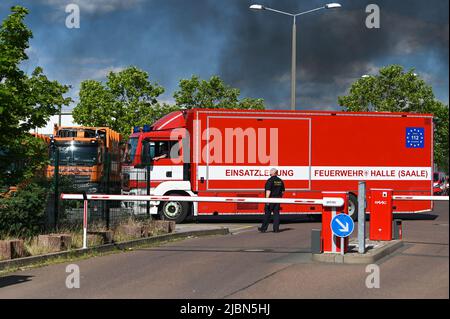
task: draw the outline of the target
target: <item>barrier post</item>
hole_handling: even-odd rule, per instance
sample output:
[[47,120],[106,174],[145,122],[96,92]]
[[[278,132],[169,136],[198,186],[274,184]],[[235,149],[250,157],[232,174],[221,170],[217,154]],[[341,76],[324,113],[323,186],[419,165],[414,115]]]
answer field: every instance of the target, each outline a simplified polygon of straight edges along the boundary
[[86,249],[87,247],[87,224],[88,206],[88,201],[87,196],[85,192],[83,192],[83,201],[84,199],[83,205],[84,203],[83,212],[83,247],[81,248]]
[[358,251],[361,255],[365,253],[365,240],[366,234],[365,224],[366,196],[366,182],[364,181],[359,181],[358,184]]
[[[338,214],[348,214],[348,193],[344,192],[322,192],[323,198],[327,197],[342,198],[344,201],[344,205],[340,207],[329,207],[323,206],[322,217],[322,245],[324,253],[344,253],[348,251],[349,238],[343,238],[335,236],[332,231],[331,226],[331,220]],[[342,246],[343,250],[340,250]]]
[[392,203],[393,199],[393,189],[370,189],[370,217],[369,236],[370,240],[379,241],[388,241],[392,240],[393,209]]

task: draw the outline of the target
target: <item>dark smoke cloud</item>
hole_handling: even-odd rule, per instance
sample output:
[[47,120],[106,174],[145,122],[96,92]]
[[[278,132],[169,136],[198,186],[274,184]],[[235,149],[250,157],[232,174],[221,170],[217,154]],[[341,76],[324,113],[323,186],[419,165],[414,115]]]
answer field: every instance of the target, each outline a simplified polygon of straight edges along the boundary
[[[343,8],[338,10],[326,10],[301,17],[297,22],[298,42],[297,65],[298,91],[297,106],[303,108],[328,108],[337,106],[337,95],[343,95],[350,84],[360,76],[372,72],[391,61],[412,66],[415,56],[435,57],[433,62],[442,70],[436,77],[445,77],[448,84],[448,1],[444,0],[425,1],[421,0],[398,1],[392,0],[367,1],[342,0]],[[270,106],[276,108],[286,108],[289,104],[290,80],[291,30],[292,20],[288,17],[265,11],[259,12],[236,10],[238,15],[222,55],[221,66],[221,73],[225,80],[240,88],[247,94],[264,97]],[[261,0],[264,5],[286,11],[299,12],[322,5],[324,1],[291,1],[287,0],[267,1]],[[381,29],[369,29],[365,27],[365,7],[371,3],[377,3],[381,10]],[[239,1],[238,6],[250,5],[251,1]],[[419,65],[424,61],[414,61]]]
[[[25,0],[24,5],[30,7],[32,14],[27,18],[35,34],[36,56],[49,59],[36,62],[45,65],[46,72],[51,72],[64,83],[72,84],[76,88],[81,80],[88,78],[103,78],[107,68],[115,69],[135,65],[149,72],[151,79],[158,82],[167,89],[164,98],[170,99],[180,80],[197,73],[202,79],[218,73],[229,85],[240,88],[243,96],[265,98],[268,108],[290,108],[291,18],[269,12],[253,12],[247,8],[254,2],[290,12],[298,12],[321,6],[327,2],[339,1],[344,7],[338,10],[325,10],[300,17],[298,21],[297,84],[297,107],[304,109],[322,109],[337,108],[337,96],[345,94],[350,84],[364,74],[374,74],[382,66],[394,63],[401,64],[408,68],[417,66],[417,72],[425,78],[448,104],[449,0],[143,0],[122,1],[116,0],[76,0],[81,6],[81,30],[75,31],[64,27],[65,18],[64,5],[73,0]],[[381,30],[367,29],[365,7],[371,3],[379,4],[381,11]],[[14,4],[15,0],[1,0],[0,10]]]

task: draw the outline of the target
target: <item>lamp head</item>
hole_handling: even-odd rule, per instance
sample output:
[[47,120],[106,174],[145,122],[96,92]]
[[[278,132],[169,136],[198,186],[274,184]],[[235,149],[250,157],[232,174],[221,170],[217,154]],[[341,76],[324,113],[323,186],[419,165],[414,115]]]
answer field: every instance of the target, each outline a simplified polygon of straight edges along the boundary
[[265,10],[265,7],[262,5],[258,4],[254,4],[249,7],[252,10],[256,10],[254,11],[259,10],[257,11],[261,10]]
[[325,7],[327,9],[334,9],[341,8],[342,6],[341,4],[337,3],[328,3],[330,4],[326,4]]

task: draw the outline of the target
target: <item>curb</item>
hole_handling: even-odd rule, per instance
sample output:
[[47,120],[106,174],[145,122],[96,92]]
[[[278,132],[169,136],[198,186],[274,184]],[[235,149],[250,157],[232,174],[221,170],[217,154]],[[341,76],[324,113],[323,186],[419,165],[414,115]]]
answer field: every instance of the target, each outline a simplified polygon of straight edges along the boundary
[[382,247],[368,252],[364,254],[353,253],[347,254],[343,256],[339,254],[332,254],[328,253],[324,254],[312,254],[312,260],[314,261],[327,263],[348,264],[370,264],[374,263],[380,259],[391,254],[396,250],[403,246],[403,240],[393,240]]
[[200,230],[166,234],[153,237],[141,238],[125,242],[108,244],[85,249],[81,248],[68,251],[45,254],[45,255],[32,256],[8,260],[0,261],[0,271],[10,268],[15,268],[27,266],[55,259],[67,257],[77,257],[96,252],[108,252],[118,250],[125,250],[133,247],[175,239],[191,237],[218,235],[228,235],[230,233],[228,228],[215,228],[217,229]]

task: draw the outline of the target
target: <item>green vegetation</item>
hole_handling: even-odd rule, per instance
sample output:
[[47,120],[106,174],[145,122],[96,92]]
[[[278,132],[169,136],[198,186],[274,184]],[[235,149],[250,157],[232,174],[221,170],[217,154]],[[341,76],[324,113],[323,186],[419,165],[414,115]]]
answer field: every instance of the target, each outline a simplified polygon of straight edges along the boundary
[[130,133],[131,127],[153,123],[163,116],[175,110],[195,108],[259,109],[264,109],[264,101],[260,99],[248,98],[239,99],[240,93],[239,89],[228,87],[218,76],[214,76],[209,80],[200,80],[196,75],[189,80],[184,79],[179,82],[179,90],[174,93],[175,105],[171,105],[164,103],[159,103],[157,99],[165,91],[162,87],[150,81],[148,73],[135,67],[129,67],[121,71],[108,73],[106,84],[93,80],[86,80],[81,83],[80,96],[80,101],[73,111],[74,122],[87,126],[108,126],[126,136]]
[[86,80],[82,82],[79,95],[81,100],[73,110],[73,117],[75,122],[87,126],[106,126],[121,133],[126,137],[129,135],[132,127],[152,123],[160,117],[176,109],[164,104],[162,105],[157,102],[157,98],[164,92],[164,89],[156,83],[152,83],[149,79],[148,73],[135,67],[130,67],[118,72],[110,72],[107,76],[107,80],[105,84],[99,81],[93,80]]
[[20,69],[21,63],[28,59],[26,51],[33,33],[24,23],[28,10],[20,6],[13,6],[11,10],[11,14],[5,18],[0,27],[0,186],[3,193],[10,186],[18,186],[18,191],[4,198],[0,196],[0,236],[30,237],[43,230],[48,196],[52,184],[43,178],[45,167],[48,163],[48,148],[44,141],[28,133],[31,129],[44,126],[52,115],[57,114],[62,106],[70,103],[72,99],[62,96],[69,91],[69,86],[59,84],[58,82],[49,80],[44,74],[42,68],[38,67],[29,75]]
[[2,148],[19,139],[31,129],[44,126],[48,120],[50,116],[57,114],[59,109],[70,102],[70,98],[64,98],[63,94],[67,93],[69,87],[50,80],[43,74],[42,68],[37,67],[29,76],[20,69],[20,64],[29,58],[26,53],[32,33],[23,21],[29,10],[19,6],[11,8],[12,13],[4,20],[0,28],[0,144]]
[[0,238],[7,236],[14,236],[24,238],[32,236],[42,231],[44,227],[44,215],[47,203],[48,189],[45,185],[33,182],[26,185],[13,196],[8,198],[2,198],[0,201]]
[[46,166],[48,163],[48,146],[44,141],[29,134],[25,134],[18,139],[14,139],[10,141],[8,146],[3,149],[0,153],[0,185],[17,185],[38,175],[42,175]]
[[353,83],[347,96],[342,96],[338,98],[339,104],[347,111],[374,111],[397,112],[428,113],[433,114],[435,118],[434,147],[434,157],[435,161],[442,170],[448,171],[449,155],[449,107],[435,98],[432,88],[418,75],[414,73],[414,68],[408,71],[404,71],[403,67],[398,65],[392,65],[380,69],[379,74],[362,78]]
[[179,82],[180,89],[174,93],[174,96],[177,106],[188,109],[193,108],[214,108],[237,109],[264,109],[264,99],[247,98],[239,99],[240,94],[240,90],[236,88],[233,88],[225,84],[224,81],[217,76],[213,76],[208,80],[200,80],[198,76],[192,76],[192,79],[184,79]]

